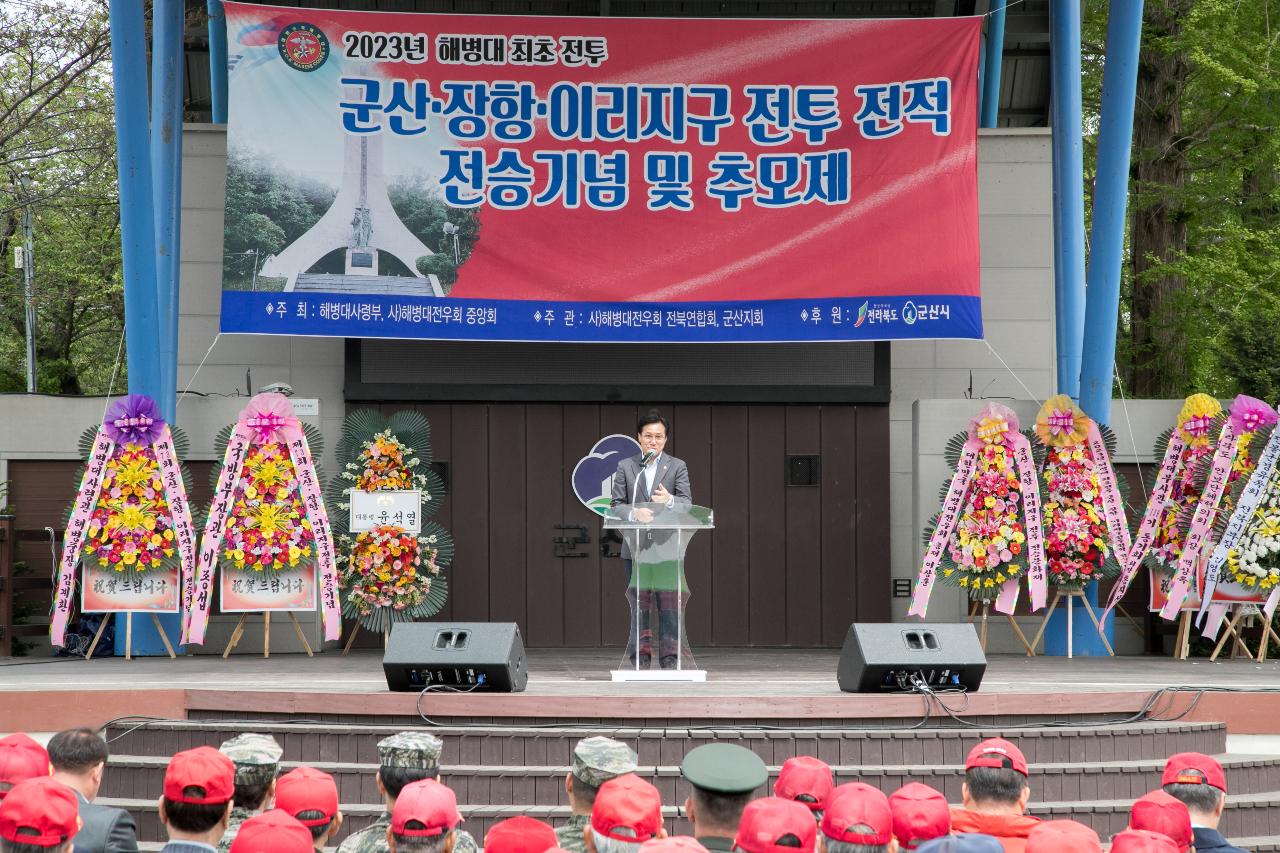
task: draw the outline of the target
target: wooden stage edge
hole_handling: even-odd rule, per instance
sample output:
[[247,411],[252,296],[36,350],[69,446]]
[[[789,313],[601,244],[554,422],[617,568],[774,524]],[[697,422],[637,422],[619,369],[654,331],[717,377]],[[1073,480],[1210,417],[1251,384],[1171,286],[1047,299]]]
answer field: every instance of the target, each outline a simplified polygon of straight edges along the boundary
[[[206,719],[236,719],[240,716],[267,713],[301,720],[338,715],[358,716],[366,723],[377,717],[400,718],[417,716],[418,694],[192,689],[138,689],[81,691],[69,689],[0,692],[0,731],[49,732],[75,726],[98,726],[110,720],[128,716],[186,720],[191,713]],[[576,697],[566,704],[565,697],[516,694],[483,694],[462,696],[428,694],[421,702],[424,715],[441,718],[510,718],[534,720],[585,718],[632,720],[648,728],[661,720],[694,722],[699,719],[792,720],[802,726],[805,720],[844,721],[855,730],[861,723],[887,719],[918,720],[924,713],[924,699],[913,695],[854,695],[791,698],[740,696],[692,697]],[[1126,717],[1141,710],[1151,697],[1150,690],[1043,693],[1006,692],[946,697],[961,718],[1016,718],[1081,714]],[[1230,734],[1280,734],[1280,693],[1243,691],[1226,693],[1178,694],[1162,702],[1154,719],[1226,723]],[[935,707],[931,725],[946,727],[948,717]]]

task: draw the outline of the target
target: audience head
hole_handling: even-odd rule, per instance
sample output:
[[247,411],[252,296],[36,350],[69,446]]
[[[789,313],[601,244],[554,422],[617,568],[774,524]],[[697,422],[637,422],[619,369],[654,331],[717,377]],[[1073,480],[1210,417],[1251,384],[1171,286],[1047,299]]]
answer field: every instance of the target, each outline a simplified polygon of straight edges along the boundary
[[485,853],[544,853],[550,848],[558,847],[558,840],[554,829],[546,823],[524,816],[518,816],[500,822],[494,825],[485,836],[483,847]]
[[1175,843],[1181,853],[1187,853],[1193,843],[1193,835],[1189,811],[1184,803],[1161,790],[1157,790],[1140,797],[1133,805],[1130,815],[1129,828],[1153,831],[1167,836]]
[[462,821],[454,792],[434,779],[422,779],[405,785],[397,794],[387,838],[390,848],[398,853],[445,853],[453,847],[456,826]]
[[274,809],[247,819],[240,827],[230,847],[230,853],[314,853],[311,831],[299,821],[280,809]]
[[171,838],[200,838],[211,835],[215,842],[225,833],[235,789],[234,784],[235,768],[231,760],[219,751],[206,746],[176,753],[170,761],[165,774],[163,795],[160,802],[160,819],[165,825]]
[[664,835],[660,794],[656,787],[634,774],[624,774],[604,783],[600,788],[591,812],[591,829],[589,845],[593,842],[596,853],[629,853],[638,849],[642,842]]
[[965,780],[961,789],[965,808],[978,812],[1023,814],[1031,791],[1027,783],[1028,769],[1024,755],[1016,745],[1002,738],[992,738],[981,742],[968,753],[965,765]]
[[898,848],[893,836],[893,818],[888,799],[881,791],[865,783],[853,782],[835,787],[825,805],[823,818],[820,825],[828,853],[891,853]]
[[70,783],[90,800],[97,797],[109,752],[106,742],[96,731],[86,728],[77,728],[59,732],[49,741],[47,749],[49,762],[54,772],[61,777],[60,781]]
[[258,811],[271,806],[272,786],[278,771],[278,765],[283,749],[271,736],[255,733],[244,733],[224,742],[218,750],[230,759],[235,767],[235,786],[234,807],[251,811]]
[[1070,820],[1043,821],[1030,832],[1025,849],[1027,853],[1103,853],[1099,836],[1093,829],[1078,822]]
[[950,808],[945,797],[938,791],[926,785],[912,782],[901,787],[888,797],[893,820],[893,833],[902,850],[914,851],[922,842],[949,835],[951,829]]
[[1179,848],[1170,838],[1160,833],[1143,830],[1128,829],[1113,836],[1110,853],[1177,853]]
[[16,733],[0,739],[0,800],[4,799],[8,791],[18,783],[30,779],[50,776],[49,757],[44,747],[24,733]]
[[1212,757],[1199,753],[1179,753],[1170,757],[1165,766],[1161,782],[1163,790],[1186,805],[1195,823],[1210,828],[1217,828],[1225,805],[1227,790],[1225,774],[1220,764]]
[[599,789],[604,782],[624,774],[636,772],[639,758],[633,749],[621,742],[607,737],[591,737],[579,741],[574,748],[569,775],[566,780],[566,790],[570,797],[571,805],[580,813],[589,813]]
[[692,785],[691,795],[685,804],[685,810],[695,828],[695,835],[732,839],[735,835],[744,809],[756,790],[767,782],[768,770],[763,760],[752,751],[736,744],[714,743],[698,747],[687,753],[680,767],[682,776]]
[[309,767],[300,767],[280,777],[276,783],[276,808],[293,817],[308,830],[313,842],[322,846],[340,830],[342,820],[336,783],[331,775]]
[[984,834],[961,834],[953,836],[946,836],[921,843],[916,849],[917,853],[1003,853],[1003,847],[998,839]]
[[735,848],[746,853],[787,853],[794,850],[810,853],[816,849],[817,826],[812,813],[807,804],[783,797],[775,796],[754,800],[745,807],[734,842]]
[[408,784],[425,779],[437,779],[439,775],[439,761],[443,746],[441,739],[426,732],[404,731],[383,739],[378,744],[380,763],[378,774],[379,789],[390,803],[394,802],[401,792]]
[[783,764],[774,786],[774,796],[802,803],[813,812],[820,813],[826,800],[834,786],[833,774],[829,765],[817,758],[809,756],[798,756],[786,760]]
[[78,814],[78,799],[70,788],[57,782],[46,775],[18,782],[0,804],[0,850],[15,853],[69,853],[73,850],[72,839],[80,829]]

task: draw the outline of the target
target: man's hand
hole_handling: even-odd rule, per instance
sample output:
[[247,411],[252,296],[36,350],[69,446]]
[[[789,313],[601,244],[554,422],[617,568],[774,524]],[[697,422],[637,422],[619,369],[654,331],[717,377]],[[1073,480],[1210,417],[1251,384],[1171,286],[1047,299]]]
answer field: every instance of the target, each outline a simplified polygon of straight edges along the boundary
[[654,516],[652,510],[644,507],[637,507],[633,512],[633,516],[634,520],[644,523],[648,523],[652,521]]
[[665,505],[671,502],[672,496],[662,485],[658,485],[656,489],[651,493],[652,502]]

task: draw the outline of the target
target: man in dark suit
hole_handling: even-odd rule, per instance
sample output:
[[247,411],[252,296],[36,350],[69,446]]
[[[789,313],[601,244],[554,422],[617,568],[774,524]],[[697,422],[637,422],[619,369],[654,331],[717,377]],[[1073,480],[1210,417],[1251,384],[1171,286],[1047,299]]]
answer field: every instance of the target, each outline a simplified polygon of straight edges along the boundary
[[108,751],[106,742],[92,729],[81,728],[59,732],[50,740],[47,748],[54,779],[72,789],[79,800],[79,817],[83,825],[73,840],[78,853],[138,853],[135,822],[125,810],[93,804],[102,783]]
[[160,853],[216,853],[218,843],[227,830],[233,805],[235,766],[229,758],[217,750],[204,746],[174,754],[166,770],[163,795],[159,802],[159,815],[169,839]]
[[[692,503],[686,462],[663,453],[669,434],[669,423],[654,409],[637,421],[637,438],[642,450],[641,455],[621,461],[613,478],[612,506],[631,506],[627,513],[631,520],[647,523],[655,518],[655,509],[685,507]],[[674,591],[648,591],[638,594],[632,584],[632,555],[624,537],[622,554],[627,572],[627,595],[632,607],[632,624],[628,642],[627,656],[634,664],[638,651],[640,668],[648,668],[652,663],[653,647],[651,613],[656,605],[658,613],[658,649],[660,666],[664,669],[675,669],[681,652],[678,613],[687,591],[680,596]]]
[[1221,764],[1211,757],[1200,753],[1178,753],[1168,759],[1162,775],[1163,790],[1185,804],[1191,817],[1195,853],[1244,853],[1243,849],[1230,844],[1219,831],[1226,800],[1226,778]]

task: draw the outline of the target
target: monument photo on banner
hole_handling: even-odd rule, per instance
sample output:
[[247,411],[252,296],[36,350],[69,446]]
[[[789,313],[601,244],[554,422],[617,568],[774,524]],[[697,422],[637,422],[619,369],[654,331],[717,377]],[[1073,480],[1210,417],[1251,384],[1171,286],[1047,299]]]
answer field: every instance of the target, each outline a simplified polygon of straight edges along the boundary
[[981,338],[976,153],[977,73],[981,19],[803,20],[440,15],[283,8],[228,2],[229,109],[222,332],[361,337],[529,341],[736,342]]

